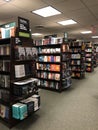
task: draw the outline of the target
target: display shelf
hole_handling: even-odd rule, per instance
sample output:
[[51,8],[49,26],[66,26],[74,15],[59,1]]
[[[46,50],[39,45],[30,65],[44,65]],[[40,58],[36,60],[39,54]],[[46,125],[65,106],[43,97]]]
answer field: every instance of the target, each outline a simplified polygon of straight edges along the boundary
[[72,78],[80,79],[85,77],[85,69],[83,71],[83,68],[85,68],[85,45],[82,41],[77,42],[79,41],[71,41],[69,45],[70,47],[70,58],[71,56],[70,64],[72,72]]
[[[85,53],[86,61],[85,59],[86,65],[86,72],[90,72],[94,71],[94,48],[92,43],[90,42],[86,42],[88,43],[84,43],[86,44]],[[89,63],[90,65],[91,66],[88,65]]]
[[[31,93],[23,95],[16,96],[14,92],[14,88],[16,87],[14,83],[16,82],[17,84],[19,81],[21,82],[30,78],[34,77],[35,70],[34,65],[36,61],[35,60],[35,51],[34,53],[32,48],[32,59],[28,59],[30,58],[28,57],[25,58],[29,58],[24,60],[20,59],[16,59],[16,45],[15,41],[16,37],[13,37],[5,39],[0,39],[0,47],[2,48],[3,45],[3,51],[1,52],[0,53],[0,64],[1,62],[0,71],[0,76],[4,76],[4,84],[5,84],[4,86],[9,83],[9,85],[8,87],[0,86],[0,106],[1,104],[0,111],[0,115],[2,110],[3,112],[3,107],[10,109],[9,113],[8,122],[9,127],[11,127],[21,121],[19,120],[21,119],[15,119],[15,117],[13,117],[13,105],[14,105],[21,102],[20,101],[24,99],[29,98],[36,94],[39,95],[37,90],[38,90],[37,84],[33,86],[33,80],[30,84],[29,81],[26,85],[22,85],[20,86],[22,87],[17,87],[15,92],[18,93],[18,89],[23,87],[25,86],[25,88],[28,86],[30,90],[29,90]],[[28,45],[33,43],[30,43],[26,42],[28,44],[26,45],[25,43],[25,48],[29,48],[30,50],[31,45]],[[25,40],[23,40],[24,42],[21,42],[21,47],[24,47],[23,43],[24,44],[26,38],[22,38]],[[10,64],[10,68],[4,64],[6,63],[6,65],[8,61]],[[0,117],[1,120],[6,123],[6,120],[4,118]],[[9,81],[8,81],[6,76],[10,76]],[[32,102],[35,102],[35,98],[33,99],[32,97]],[[0,79],[0,85],[2,84]],[[30,85],[32,84],[31,88],[30,89]],[[39,101],[36,97],[37,102]],[[7,49],[4,50],[4,48],[5,48]],[[7,48],[6,46],[8,46],[8,48]],[[8,49],[8,53],[7,51],[6,53],[7,50]],[[7,53],[7,55],[4,54]],[[35,88],[36,85],[36,90]],[[3,68],[2,66],[3,64]],[[29,67],[29,71],[28,69]],[[22,89],[21,91],[23,91]],[[21,38],[20,39],[21,41]],[[7,67],[9,68],[6,68]],[[32,112],[33,114],[33,111]]]
[[[70,76],[68,80],[67,78],[70,74],[71,76],[71,73],[69,65],[70,54],[69,51],[69,45],[63,41],[63,38],[57,38],[49,37],[48,39],[44,39],[35,41],[35,44],[38,50],[38,59],[36,63],[37,69],[37,77],[39,78],[40,82],[39,88],[43,88],[48,90],[59,91],[57,92],[62,91],[63,88],[68,87],[69,87],[71,83],[68,85],[69,82],[71,82],[71,78]],[[61,80],[64,79],[64,81]],[[64,85],[62,84],[65,83]]]

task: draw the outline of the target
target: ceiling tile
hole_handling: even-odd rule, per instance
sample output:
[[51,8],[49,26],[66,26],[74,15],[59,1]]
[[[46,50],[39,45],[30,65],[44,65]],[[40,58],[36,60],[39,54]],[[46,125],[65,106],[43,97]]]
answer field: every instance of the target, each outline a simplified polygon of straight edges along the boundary
[[73,0],[66,0],[62,2],[57,4],[53,4],[54,7],[63,13],[67,13],[66,12],[68,13],[70,11],[77,10],[78,9],[85,8],[85,7],[81,2],[80,0],[75,0],[74,3],[75,4],[71,4],[73,3]]
[[44,7],[45,7],[48,5],[46,4],[40,0],[25,0],[25,3],[24,0],[15,0],[10,3],[17,7],[23,9],[27,11],[30,11]]
[[0,7],[0,19],[4,19],[9,18],[10,19],[12,17],[18,16],[19,15],[23,13],[24,13],[24,11],[20,9],[16,8],[16,7],[9,4],[6,4]]
[[80,0],[82,1],[88,6],[90,6],[98,4],[98,0]]

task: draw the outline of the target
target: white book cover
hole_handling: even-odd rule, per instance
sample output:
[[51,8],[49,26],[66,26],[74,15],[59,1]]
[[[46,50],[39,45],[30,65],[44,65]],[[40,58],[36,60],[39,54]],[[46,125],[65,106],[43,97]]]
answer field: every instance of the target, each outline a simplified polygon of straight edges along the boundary
[[19,58],[20,60],[25,59],[25,48],[23,47],[18,47]]
[[56,56],[56,62],[60,62],[60,56]]
[[15,65],[15,76],[16,78],[20,78],[25,76],[25,66],[23,65]]

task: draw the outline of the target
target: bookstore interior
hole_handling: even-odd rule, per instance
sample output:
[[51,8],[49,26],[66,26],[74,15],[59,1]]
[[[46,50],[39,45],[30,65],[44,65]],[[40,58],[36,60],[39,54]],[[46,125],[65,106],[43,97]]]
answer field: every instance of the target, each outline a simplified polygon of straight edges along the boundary
[[[33,114],[43,108],[40,107],[42,102],[39,91],[44,89],[47,94],[47,91],[61,94],[65,91],[69,91],[73,86],[73,80],[79,80],[77,81],[85,80],[87,72],[91,73],[95,71],[94,70],[98,65],[98,43],[94,41],[75,38],[69,38],[67,31],[62,32],[62,36],[58,36],[58,34],[54,34],[45,35],[42,37],[38,36],[38,37],[31,35],[30,24],[30,19],[25,18],[20,16],[17,17],[17,22],[11,22],[0,25],[0,121],[5,124],[10,128],[14,127],[17,124],[28,118]],[[36,14],[39,12],[35,11],[33,12]],[[92,25],[93,31],[95,31],[95,29]],[[67,23],[63,23],[59,23],[66,25]],[[43,26],[39,26],[40,30]],[[41,12],[41,10],[38,11]]]

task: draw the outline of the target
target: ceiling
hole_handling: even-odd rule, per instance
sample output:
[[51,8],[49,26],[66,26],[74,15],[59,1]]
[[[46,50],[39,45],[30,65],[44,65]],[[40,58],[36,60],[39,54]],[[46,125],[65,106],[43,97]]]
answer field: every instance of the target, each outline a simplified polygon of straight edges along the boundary
[[[19,16],[30,20],[30,26],[33,34],[34,33],[41,33],[44,35],[54,34],[63,35],[65,31],[66,32],[68,33],[69,37],[76,38],[82,38],[80,39],[87,38],[91,38],[92,35],[98,35],[98,0],[12,0],[9,2],[5,2],[4,0],[0,0],[0,25],[10,22],[17,21],[17,17]],[[34,10],[39,9],[47,6],[51,6],[58,10],[59,11],[63,13],[61,14],[49,17],[44,18],[35,14],[32,14],[31,11]],[[66,26],[65,26],[60,25],[56,22],[64,20],[69,20],[67,19],[72,19],[77,22],[77,24]],[[79,32],[84,31],[86,30],[90,30],[94,32],[93,33],[84,35]],[[43,26],[43,28],[38,28],[38,26]]]

